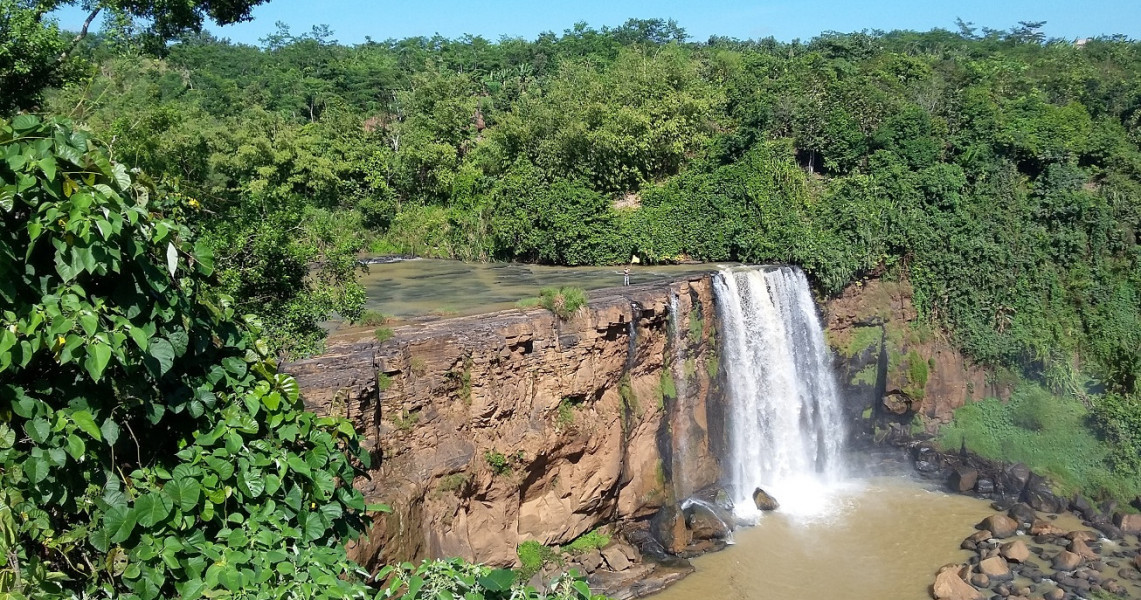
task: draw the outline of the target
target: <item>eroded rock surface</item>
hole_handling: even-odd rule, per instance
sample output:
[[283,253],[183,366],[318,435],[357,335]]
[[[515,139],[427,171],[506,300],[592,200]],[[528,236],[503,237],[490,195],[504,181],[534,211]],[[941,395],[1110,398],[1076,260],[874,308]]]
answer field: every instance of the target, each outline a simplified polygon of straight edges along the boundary
[[564,544],[608,522],[647,521],[664,507],[670,507],[668,550],[677,552],[691,541],[677,501],[716,482],[721,471],[715,459],[724,440],[720,417],[715,312],[709,275],[673,282],[592,292],[589,305],[564,322],[542,308],[451,319],[400,328],[390,340],[341,341],[321,356],[285,366],[298,379],[306,405],[318,413],[346,416],[367,436],[375,461],[369,476],[356,483],[370,502],[384,502],[393,508],[354,549],[355,558],[368,567],[429,557],[459,556],[501,566],[515,565],[517,545],[529,539],[548,545]]

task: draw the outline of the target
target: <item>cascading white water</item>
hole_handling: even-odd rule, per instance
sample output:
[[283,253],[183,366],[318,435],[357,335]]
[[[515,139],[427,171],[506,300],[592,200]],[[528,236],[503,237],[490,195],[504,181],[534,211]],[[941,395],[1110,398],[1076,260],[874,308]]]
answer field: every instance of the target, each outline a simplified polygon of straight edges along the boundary
[[823,334],[807,281],[802,271],[789,267],[740,267],[722,270],[714,279],[715,299],[720,318],[729,401],[730,454],[726,470],[739,516],[757,516],[751,493],[757,487],[763,488],[781,503],[781,512],[804,516],[815,516],[826,510],[830,490],[842,476],[841,451],[844,435],[840,403]]

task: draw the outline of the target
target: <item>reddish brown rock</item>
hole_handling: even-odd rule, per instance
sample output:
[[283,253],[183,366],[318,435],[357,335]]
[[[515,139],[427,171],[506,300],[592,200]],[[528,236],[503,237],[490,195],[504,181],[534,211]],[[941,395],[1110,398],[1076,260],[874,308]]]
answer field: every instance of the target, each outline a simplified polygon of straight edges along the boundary
[[1033,523],[1030,530],[1030,534],[1034,536],[1038,536],[1042,535],[1047,536],[1057,536],[1065,534],[1065,530],[1055,526],[1052,522],[1044,520],[1038,520]]
[[1114,524],[1124,532],[1130,534],[1141,535],[1141,514],[1128,514],[1119,512],[1114,515]]
[[[589,306],[564,322],[545,309],[517,310],[440,320],[397,328],[392,339],[379,343],[371,332],[331,339],[326,354],[283,366],[298,379],[306,406],[315,412],[346,417],[366,436],[369,450],[384,457],[357,485],[369,502],[383,502],[393,507],[351,551],[366,568],[429,557],[459,556],[505,567],[515,563],[517,545],[528,538],[547,545],[563,544],[607,522],[648,518],[663,507],[717,481],[720,473],[709,444],[710,420],[717,418],[708,401],[720,393],[708,373],[713,351],[706,322],[716,314],[709,275],[688,279],[591,292]],[[682,337],[686,357],[694,363],[685,376],[684,396],[666,406],[659,401],[663,373],[677,344],[672,327],[702,334]],[[658,442],[659,431],[671,431],[675,446],[665,453]],[[678,304],[677,324],[669,323],[671,299]]]
[[977,529],[988,530],[992,533],[992,537],[1001,539],[1009,537],[1015,534],[1018,528],[1018,522],[1004,514],[995,514],[985,519],[977,525]]
[[1025,562],[1030,557],[1030,551],[1026,543],[1021,540],[1017,540],[1001,546],[1000,551],[1001,556],[1009,561],[1019,563]]
[[1068,546],[1068,550],[1086,560],[1095,560],[1098,558],[1098,554],[1091,549],[1086,542],[1083,537],[1077,537],[1072,540]]
[[1008,564],[1006,560],[1000,556],[994,556],[981,561],[978,566],[979,572],[986,575],[992,579],[1000,579],[1009,577],[1011,572]]
[[1066,534],[1066,538],[1072,541],[1081,541],[1088,542],[1097,540],[1099,536],[1097,533],[1087,530],[1075,530]]
[[984,596],[975,588],[965,581],[960,574],[964,569],[963,565],[956,564],[943,566],[939,571],[932,586],[932,595],[937,600],[983,600]]
[[1072,570],[1078,567],[1082,563],[1082,558],[1077,554],[1067,551],[1062,551],[1053,561],[1053,567],[1055,570],[1066,571]]

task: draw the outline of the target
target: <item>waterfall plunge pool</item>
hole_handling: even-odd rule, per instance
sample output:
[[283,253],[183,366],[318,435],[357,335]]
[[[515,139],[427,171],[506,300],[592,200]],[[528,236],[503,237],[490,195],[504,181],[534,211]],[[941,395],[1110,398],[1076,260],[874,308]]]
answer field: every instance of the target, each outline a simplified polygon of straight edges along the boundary
[[686,600],[697,598],[736,600],[818,600],[840,598],[847,600],[929,600],[929,588],[938,569],[945,564],[965,561],[972,553],[959,549],[960,541],[975,532],[974,525],[995,512],[984,500],[932,490],[923,483],[900,475],[838,481],[812,500],[812,507],[799,507],[790,499],[781,499],[781,509],[760,516],[755,526],[737,529],[735,543],[722,551],[692,559],[696,572],[651,598],[655,600]]

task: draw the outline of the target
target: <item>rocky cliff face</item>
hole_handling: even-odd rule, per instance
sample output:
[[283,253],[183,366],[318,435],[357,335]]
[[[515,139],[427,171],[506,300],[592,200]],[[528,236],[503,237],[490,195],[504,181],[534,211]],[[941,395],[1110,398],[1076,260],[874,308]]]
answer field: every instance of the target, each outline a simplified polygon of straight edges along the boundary
[[848,412],[849,430],[858,441],[870,441],[874,435],[905,437],[913,433],[934,433],[940,425],[951,421],[954,410],[968,402],[988,397],[1008,397],[1009,387],[987,370],[971,363],[942,335],[917,318],[909,283],[870,279],[850,286],[839,296],[827,302],[824,310],[826,336],[835,353],[837,374]]
[[531,539],[547,545],[562,544],[604,524],[648,521],[664,508],[667,550],[682,551],[690,541],[677,501],[718,481],[720,446],[724,445],[712,284],[707,275],[670,283],[610,289],[592,295],[589,305],[564,322],[542,308],[451,319],[398,329],[392,340],[341,342],[322,356],[285,366],[299,381],[306,404],[317,413],[344,415],[366,434],[376,460],[368,478],[356,482],[370,502],[385,502],[393,508],[355,549],[356,557],[365,566],[429,557],[460,556],[497,565],[515,565],[517,545]]

